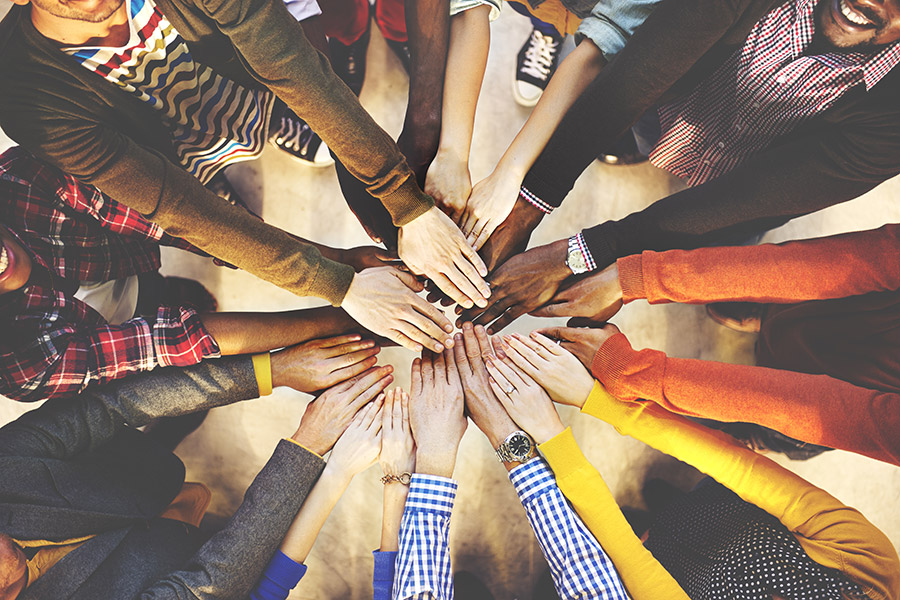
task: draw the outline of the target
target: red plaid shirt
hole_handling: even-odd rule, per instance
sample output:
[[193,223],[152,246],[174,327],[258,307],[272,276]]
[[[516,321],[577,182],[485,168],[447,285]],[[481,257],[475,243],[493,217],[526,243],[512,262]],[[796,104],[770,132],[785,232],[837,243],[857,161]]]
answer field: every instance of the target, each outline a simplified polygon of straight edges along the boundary
[[192,308],[160,306],[155,323],[138,317],[117,325],[108,325],[104,318],[74,295],[81,282],[102,282],[160,269],[160,245],[168,245],[208,256],[185,241],[171,236],[136,212],[102,194],[98,189],[81,183],[16,147],[0,154],[0,220],[29,253],[33,264],[31,280],[22,289],[0,295],[0,394],[23,402],[79,392],[94,381],[102,383],[123,377],[130,372],[150,370],[158,366],[187,366],[219,355],[219,348]]
[[814,37],[816,0],[794,0],[783,4],[769,12],[754,26],[742,47],[689,94],[659,107],[662,134],[650,156],[651,163],[684,179],[691,186],[698,185],[726,173],[754,154],[768,147],[776,139],[829,108],[851,87],[862,84],[869,90],[900,61],[900,44],[893,44],[874,54],[833,52],[821,55],[804,55]]

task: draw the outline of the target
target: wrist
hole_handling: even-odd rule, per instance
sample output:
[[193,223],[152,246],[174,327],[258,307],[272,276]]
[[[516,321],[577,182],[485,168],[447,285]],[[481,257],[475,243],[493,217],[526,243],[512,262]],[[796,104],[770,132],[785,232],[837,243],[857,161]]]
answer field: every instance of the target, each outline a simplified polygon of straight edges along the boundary
[[442,142],[439,146],[435,155],[434,162],[443,162],[468,167],[469,156],[469,152],[460,150],[463,145],[450,142],[446,144]]
[[325,455],[332,447],[329,445],[318,436],[310,432],[304,430],[301,423],[301,427],[292,435],[290,439],[321,457]]
[[457,445],[451,449],[445,448],[423,448],[416,452],[416,473],[440,476],[451,479],[455,465],[457,450]]
[[323,479],[328,479],[337,485],[348,486],[352,479],[359,471],[355,470],[349,465],[342,463],[341,459],[336,460],[333,456],[327,461],[321,477]]
[[548,274],[553,277],[556,281],[562,281],[573,274],[567,262],[568,249],[569,243],[568,238],[566,238],[552,243],[547,246]]
[[271,380],[273,388],[284,386],[294,388],[293,382],[290,374],[289,361],[285,355],[285,350],[275,352],[271,352],[270,355]]
[[566,429],[558,419],[556,422],[541,427],[528,432],[534,439],[536,444],[540,445],[553,438]]

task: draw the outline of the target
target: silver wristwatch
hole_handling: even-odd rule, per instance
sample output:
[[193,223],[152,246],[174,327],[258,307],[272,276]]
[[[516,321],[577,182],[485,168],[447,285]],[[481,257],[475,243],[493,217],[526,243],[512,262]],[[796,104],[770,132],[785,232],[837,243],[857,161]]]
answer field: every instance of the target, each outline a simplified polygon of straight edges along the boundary
[[578,275],[587,272],[589,268],[585,260],[584,255],[578,243],[577,236],[571,236],[568,241],[568,246],[566,260],[566,264],[573,274]]
[[533,440],[526,432],[520,430],[512,433],[504,440],[496,450],[497,456],[501,462],[514,462],[525,463],[536,455],[535,444]]

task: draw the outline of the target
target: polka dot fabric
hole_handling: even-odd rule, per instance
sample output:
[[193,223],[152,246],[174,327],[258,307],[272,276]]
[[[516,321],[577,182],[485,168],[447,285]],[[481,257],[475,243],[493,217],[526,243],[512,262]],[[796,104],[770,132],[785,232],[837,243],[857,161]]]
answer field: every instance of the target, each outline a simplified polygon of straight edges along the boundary
[[707,480],[692,492],[675,501],[655,518],[645,545],[678,582],[692,600],[771,600],[773,593],[790,600],[841,600],[845,598],[865,598],[858,586],[836,571],[826,568],[811,560],[791,533],[776,519],[759,508],[740,499],[737,495],[711,480]]

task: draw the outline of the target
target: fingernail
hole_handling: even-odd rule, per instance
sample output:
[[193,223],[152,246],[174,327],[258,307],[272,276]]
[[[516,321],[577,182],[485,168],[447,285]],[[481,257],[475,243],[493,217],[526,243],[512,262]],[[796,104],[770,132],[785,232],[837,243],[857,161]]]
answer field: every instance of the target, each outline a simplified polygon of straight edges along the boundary
[[486,331],[486,332],[488,335],[492,335],[494,334],[494,330],[492,328],[488,328]]
[[388,373],[390,373],[393,371],[394,367],[391,365],[386,365],[385,367]]
[[448,333],[452,333],[453,329],[453,326],[449,323],[444,326],[444,330],[448,332]]
[[466,322],[464,323],[463,324],[463,329],[466,331],[472,330],[473,327],[471,322]]
[[460,333],[456,333],[454,336],[454,340],[457,342],[462,340],[463,338],[462,334]]
[[445,347],[449,349],[453,347],[454,343],[454,339],[452,338],[447,338],[444,342],[444,347]]
[[417,344],[417,345],[414,346],[414,351],[419,352],[420,352],[424,349],[423,348],[422,346]]
[[485,308],[487,305],[487,300],[483,298],[479,298],[476,303],[480,308]]
[[445,347],[440,344],[436,344],[434,347],[434,351],[437,353],[439,353],[443,352],[444,348]]
[[466,309],[471,309],[473,306],[473,302],[472,304],[471,300],[465,300],[462,304]]

